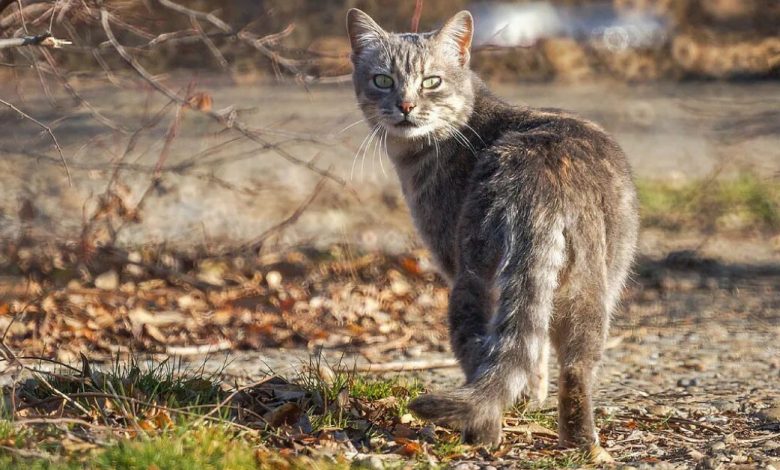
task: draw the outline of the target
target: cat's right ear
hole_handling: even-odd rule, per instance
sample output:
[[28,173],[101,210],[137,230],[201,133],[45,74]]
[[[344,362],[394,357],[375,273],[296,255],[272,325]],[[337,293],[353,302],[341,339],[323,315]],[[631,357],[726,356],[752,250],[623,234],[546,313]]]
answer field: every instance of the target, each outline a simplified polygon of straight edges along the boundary
[[352,7],[347,14],[347,28],[353,52],[353,57],[357,56],[367,45],[383,39],[386,33],[369,15],[358,9]]

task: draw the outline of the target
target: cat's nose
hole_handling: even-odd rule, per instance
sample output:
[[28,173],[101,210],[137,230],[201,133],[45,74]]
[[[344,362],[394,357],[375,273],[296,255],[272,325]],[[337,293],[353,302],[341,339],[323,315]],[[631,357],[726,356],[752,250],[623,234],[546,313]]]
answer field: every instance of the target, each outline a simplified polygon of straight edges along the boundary
[[398,107],[405,116],[409,115],[414,108],[416,107],[415,104],[409,101],[403,101],[398,104]]

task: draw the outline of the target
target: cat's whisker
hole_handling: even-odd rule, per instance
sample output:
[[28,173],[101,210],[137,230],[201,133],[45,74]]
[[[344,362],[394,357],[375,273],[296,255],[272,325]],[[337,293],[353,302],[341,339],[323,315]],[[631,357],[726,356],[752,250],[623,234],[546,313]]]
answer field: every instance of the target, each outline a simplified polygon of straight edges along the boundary
[[[388,130],[384,129],[383,137],[379,139],[383,144],[384,155],[389,158],[387,147],[387,142]],[[381,169],[384,177],[388,177],[384,167],[383,162],[383,155],[380,149],[379,160]]]
[[[354,176],[354,172],[357,161],[360,154],[361,150],[368,140],[372,132],[369,132],[363,140],[357,150],[353,158],[353,162],[351,167],[350,176],[350,181],[352,181]],[[378,123],[372,130],[379,126]]]
[[441,164],[440,157],[439,143],[436,137],[437,136],[433,136],[433,140],[435,148],[436,162],[437,168],[440,167],[440,162]]
[[[381,144],[382,134],[383,129],[379,129],[378,137],[375,142],[374,147],[372,159],[372,176],[376,177],[376,167],[377,153]],[[379,153],[379,158],[381,158],[381,150]]]
[[338,135],[346,131],[363,122],[370,124],[369,120],[378,116],[378,114],[374,114],[374,115],[363,118],[356,121],[348,125],[339,131],[332,135]]
[[477,131],[466,122],[461,123],[461,124],[471,131],[480,141],[483,145],[487,145],[480,135],[476,132]]
[[476,150],[470,142],[461,131],[449,123],[445,123],[445,125],[449,131],[450,136],[462,146],[471,152],[472,154],[476,155]]
[[378,124],[373,130],[369,137],[368,143],[363,150],[361,161],[361,180],[364,176],[364,172],[365,162],[366,155],[370,149],[372,143],[375,136],[382,127]]

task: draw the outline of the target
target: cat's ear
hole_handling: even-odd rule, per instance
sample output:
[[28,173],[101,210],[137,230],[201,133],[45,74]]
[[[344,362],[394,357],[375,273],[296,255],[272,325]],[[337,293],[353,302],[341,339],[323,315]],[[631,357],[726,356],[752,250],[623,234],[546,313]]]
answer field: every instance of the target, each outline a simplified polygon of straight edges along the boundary
[[437,39],[446,47],[459,55],[461,65],[465,66],[469,62],[473,33],[473,18],[469,11],[464,10],[458,13],[448,20],[436,34]]
[[386,35],[385,31],[367,14],[357,8],[351,8],[347,14],[347,29],[353,52],[353,57],[357,55],[368,45],[376,41],[382,40]]

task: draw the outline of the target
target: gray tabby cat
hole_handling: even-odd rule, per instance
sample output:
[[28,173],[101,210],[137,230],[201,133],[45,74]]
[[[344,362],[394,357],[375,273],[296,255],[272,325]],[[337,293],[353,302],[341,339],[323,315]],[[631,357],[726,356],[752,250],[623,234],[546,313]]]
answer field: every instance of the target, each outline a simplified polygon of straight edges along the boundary
[[419,34],[397,34],[384,31],[366,14],[354,8],[346,16],[354,67],[353,81],[359,105],[375,132],[383,137],[418,230],[451,287],[449,322],[452,347],[466,375],[466,384],[457,390],[421,396],[409,405],[419,417],[460,425],[464,442],[495,444],[500,442],[503,409],[522,397],[546,399],[549,341],[556,347],[560,366],[559,401],[559,434],[562,445],[593,446],[599,444],[593,418],[592,395],[596,370],[601,359],[610,320],[632,262],[638,231],[637,199],[626,158],[616,143],[595,124],[558,110],[510,106],[493,95],[468,67],[474,20],[466,10],[457,14],[438,31]]

